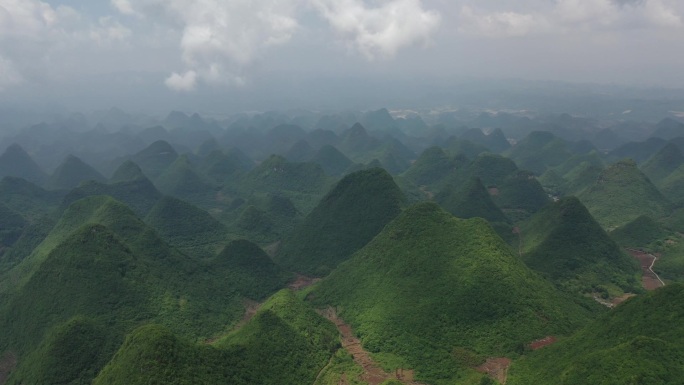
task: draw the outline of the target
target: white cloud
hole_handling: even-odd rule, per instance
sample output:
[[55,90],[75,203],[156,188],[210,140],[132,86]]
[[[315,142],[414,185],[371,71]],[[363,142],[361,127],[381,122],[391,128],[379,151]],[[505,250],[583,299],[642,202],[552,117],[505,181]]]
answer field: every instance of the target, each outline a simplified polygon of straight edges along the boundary
[[363,0],[311,0],[314,5],[337,32],[345,38],[350,39],[354,47],[368,58],[373,59],[377,57],[389,57],[395,55],[398,50],[409,45],[428,42],[432,33],[436,30],[442,18],[438,12],[430,10],[424,10],[420,0],[392,0],[381,2],[381,5],[369,8]]
[[177,91],[191,91],[195,89],[197,82],[197,74],[193,71],[187,71],[185,74],[181,75],[177,73],[174,73],[165,80],[165,85],[171,89]]
[[503,37],[524,36],[536,31],[546,30],[548,27],[548,21],[541,15],[529,13],[507,12],[500,12],[486,13],[475,10],[469,6],[463,6],[460,12],[460,22],[459,31],[467,34],[482,35],[490,37]]
[[[193,89],[198,81],[213,84],[240,84],[244,82],[243,71],[270,46],[284,44],[290,40],[300,26],[295,15],[298,8],[299,0],[235,0],[231,1],[213,0],[139,0],[130,9],[126,7],[134,3],[121,4],[119,0],[117,8],[144,15],[149,18],[153,18],[160,14],[164,16],[164,21],[174,28],[179,25],[182,30],[182,36],[179,45],[183,62],[187,70],[186,75],[193,74],[193,87],[175,87],[175,89]],[[176,73],[167,79],[167,83],[176,84],[176,80],[189,78]]]
[[0,91],[10,86],[14,86],[22,82],[22,77],[20,73],[16,70],[14,64],[10,61],[0,56]]
[[467,5],[462,6],[459,15],[459,31],[471,35],[479,35],[491,37],[505,37],[555,33],[572,34],[583,32],[623,31],[633,29],[647,29],[656,30],[682,27],[681,10],[668,0],[556,0],[552,6],[530,6],[525,12],[502,10],[486,11]]
[[134,9],[132,5],[129,0],[111,0],[111,3],[114,8],[121,13],[127,15],[138,15],[138,14]]

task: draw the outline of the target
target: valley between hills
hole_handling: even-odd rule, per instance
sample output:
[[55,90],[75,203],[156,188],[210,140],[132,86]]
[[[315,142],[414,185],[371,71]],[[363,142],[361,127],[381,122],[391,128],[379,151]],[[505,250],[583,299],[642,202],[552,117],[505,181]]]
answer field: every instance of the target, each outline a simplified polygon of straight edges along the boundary
[[16,129],[0,137],[0,385],[38,384],[103,385],[169,384],[456,385],[681,384],[684,372],[684,298],[684,122],[673,116],[654,121],[578,117],[565,114],[447,111],[426,113],[382,110],[352,112],[293,111],[240,114],[223,120],[174,112],[162,118],[107,111],[80,120],[67,116]]

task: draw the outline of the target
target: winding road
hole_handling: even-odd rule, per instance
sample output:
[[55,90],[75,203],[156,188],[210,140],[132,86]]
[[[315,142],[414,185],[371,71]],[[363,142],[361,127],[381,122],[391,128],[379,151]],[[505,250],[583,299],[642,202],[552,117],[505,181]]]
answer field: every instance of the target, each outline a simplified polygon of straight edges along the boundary
[[657,259],[657,257],[641,250],[630,248],[625,248],[631,255],[639,260],[643,272],[642,283],[646,290],[654,290],[667,284],[653,271],[653,267]]

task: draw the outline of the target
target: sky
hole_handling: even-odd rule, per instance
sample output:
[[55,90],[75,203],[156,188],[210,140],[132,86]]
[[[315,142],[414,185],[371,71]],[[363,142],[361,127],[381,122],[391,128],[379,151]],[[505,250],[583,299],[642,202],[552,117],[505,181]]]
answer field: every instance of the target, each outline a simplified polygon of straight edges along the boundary
[[431,85],[443,86],[471,79],[515,79],[684,88],[684,0],[217,0],[0,0],[0,103],[31,102],[89,108],[116,106],[127,108],[174,108],[185,105],[215,109],[261,107],[283,104],[306,107],[317,100],[335,104],[331,94],[361,103],[369,96],[391,99],[420,87],[421,93]]

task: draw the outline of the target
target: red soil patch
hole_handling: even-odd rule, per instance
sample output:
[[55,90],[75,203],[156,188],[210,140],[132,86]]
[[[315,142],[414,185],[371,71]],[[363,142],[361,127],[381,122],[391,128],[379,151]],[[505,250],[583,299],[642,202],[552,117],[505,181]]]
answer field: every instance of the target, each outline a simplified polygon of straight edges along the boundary
[[296,279],[288,285],[288,289],[289,288],[293,290],[300,290],[307,287],[312,285],[317,282],[320,281],[320,278],[313,278],[298,274],[297,273]]
[[15,369],[18,363],[18,360],[15,354],[11,352],[6,352],[0,359],[0,385],[5,384],[8,378],[10,373]]
[[656,274],[651,271],[651,267],[654,262],[655,256],[645,252],[639,250],[633,249],[627,249],[628,252],[639,261],[643,273],[642,278],[642,286],[647,290],[655,290],[663,285]]
[[328,308],[321,314],[335,324],[341,335],[342,347],[348,351],[352,356],[355,363],[362,367],[364,372],[361,377],[362,381],[366,382],[370,385],[378,385],[387,380],[394,379],[398,380],[407,385],[423,385],[414,381],[414,370],[399,369],[392,374],[386,372],[375,362],[367,351],[363,347],[360,340],[354,334],[350,326],[338,317],[334,309]]
[[482,373],[487,374],[491,378],[497,381],[502,384],[506,384],[508,370],[512,362],[509,358],[502,357],[500,358],[488,358],[485,363],[477,367],[476,370]]
[[554,336],[547,336],[547,337],[540,339],[534,341],[528,345],[531,350],[536,350],[550,345],[558,341],[557,340]]
[[620,304],[630,298],[636,296],[636,294],[631,293],[627,293],[619,297],[613,298],[612,302],[613,306],[616,306]]
[[490,196],[498,196],[500,192],[499,193],[499,189],[495,187],[490,187],[492,188],[488,188],[488,192]]

